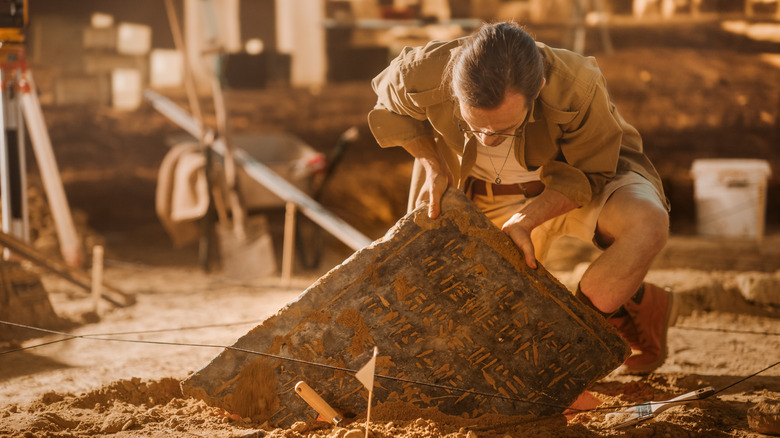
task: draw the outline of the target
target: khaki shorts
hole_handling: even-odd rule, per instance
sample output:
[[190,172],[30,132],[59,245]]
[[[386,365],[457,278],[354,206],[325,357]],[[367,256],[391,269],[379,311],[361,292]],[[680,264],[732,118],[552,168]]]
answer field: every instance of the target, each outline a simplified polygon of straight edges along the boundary
[[[598,219],[602,209],[611,195],[619,188],[630,185],[639,185],[633,189],[646,198],[656,200],[661,208],[666,209],[666,198],[647,179],[634,172],[625,172],[617,175],[613,180],[606,184],[603,190],[593,198],[589,204],[552,219],[533,230],[531,235],[537,259],[543,262],[553,242],[558,238],[564,236],[571,236],[586,242],[590,242],[595,244],[594,239]],[[527,203],[533,202],[535,198],[526,198],[522,195],[487,196],[475,195],[471,199],[497,227],[501,228],[506,221]]]

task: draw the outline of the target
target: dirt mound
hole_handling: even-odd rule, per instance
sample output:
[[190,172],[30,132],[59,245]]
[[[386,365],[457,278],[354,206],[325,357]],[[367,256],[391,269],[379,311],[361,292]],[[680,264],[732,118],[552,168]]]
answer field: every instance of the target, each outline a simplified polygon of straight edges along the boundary
[[127,380],[121,380],[76,398],[72,406],[76,408],[91,408],[99,404],[105,405],[116,402],[120,402],[138,406],[145,404],[151,406],[165,404],[176,398],[181,398],[182,395],[178,380],[170,378],[149,382],[143,382],[138,377]]
[[[698,436],[749,436],[737,430],[747,431],[747,403],[730,401],[722,394],[700,401],[675,406],[657,415],[655,419],[628,429],[615,429],[617,423],[608,419],[607,414],[638,403],[666,400],[706,385],[702,379],[680,375],[654,375],[644,380],[632,380],[624,383],[604,382],[595,385],[590,394],[601,404],[596,408],[571,415],[568,423],[563,415],[545,418],[517,418],[489,415],[474,419],[448,416],[431,408],[421,408],[402,403],[389,403],[373,408],[369,436],[376,438],[406,437],[411,438],[445,437],[454,438],[500,438],[511,436],[548,438],[609,436],[617,434],[632,437],[661,436],[671,438]],[[177,380],[166,378],[153,381],[121,380],[81,396],[65,395],[49,392],[23,409],[15,404],[0,411],[0,436],[86,437],[124,432],[122,436],[155,436],[159,434],[174,437],[191,436],[191,431],[198,431],[198,436],[209,436],[342,438],[364,436],[365,417],[352,419],[339,426],[317,421],[298,422],[288,429],[278,429],[230,414],[221,409],[207,406],[202,401],[181,398]],[[763,395],[777,399],[780,394],[763,391]],[[733,430],[734,434],[723,434],[727,430]]]

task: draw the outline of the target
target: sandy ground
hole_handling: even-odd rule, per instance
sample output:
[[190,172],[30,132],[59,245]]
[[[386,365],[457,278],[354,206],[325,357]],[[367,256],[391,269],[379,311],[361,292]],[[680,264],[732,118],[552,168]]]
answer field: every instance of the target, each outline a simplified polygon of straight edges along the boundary
[[[445,417],[436,412],[392,406],[375,406],[371,437],[581,437],[604,436],[672,437],[759,437],[749,426],[746,412],[764,399],[780,400],[780,366],[732,386],[736,382],[777,363],[780,349],[780,309],[748,302],[739,294],[738,278],[750,273],[774,274],[780,270],[780,236],[778,232],[777,175],[770,182],[767,236],[761,245],[749,240],[714,240],[695,236],[689,164],[697,157],[763,157],[778,169],[780,74],[766,56],[780,52],[777,44],[758,43],[720,32],[720,26],[667,26],[615,29],[612,35],[618,49],[611,55],[598,55],[612,95],[625,117],[642,132],[648,153],[664,179],[672,205],[672,238],[647,278],[675,290],[683,302],[681,318],[670,332],[668,361],[654,373],[646,377],[609,376],[588,389],[601,409],[531,422],[526,419],[480,421]],[[221,350],[289,302],[328,269],[343,261],[352,251],[327,238],[325,259],[317,270],[296,269],[292,287],[281,287],[275,278],[249,286],[199,269],[196,248],[174,249],[153,213],[155,179],[167,137],[180,131],[148,107],[126,115],[101,108],[43,108],[74,214],[87,243],[106,245],[106,280],[137,299],[135,306],[117,309],[103,302],[98,317],[92,314],[92,300],[77,288],[47,273],[42,276],[53,306],[63,323],[55,329],[78,337],[36,332],[26,339],[0,345],[0,436],[57,437],[115,436],[120,437],[363,437],[361,418],[343,427],[302,423],[284,430],[243,420],[180,394],[178,382],[203,366]],[[324,205],[372,238],[379,238],[405,210],[405,191],[411,164],[403,151],[379,150],[367,135],[364,117],[373,100],[367,83],[333,86],[317,95],[278,90],[232,96],[231,113],[236,129],[260,130],[282,129],[296,132],[322,152],[332,146],[338,133],[359,122],[363,140],[348,151],[322,199]],[[605,415],[621,406],[668,399],[710,385],[720,392],[708,399],[674,407],[635,428],[617,431]],[[571,288],[594,253],[589,247],[563,241],[546,266]],[[327,99],[343,99],[356,107],[354,120],[320,104]],[[282,211],[269,215],[277,250],[280,246]],[[43,251],[56,246],[56,239],[41,233],[35,242]],[[38,81],[44,89],[43,70]]]
[[[255,284],[241,284],[196,268],[120,263],[107,260],[106,278],[112,285],[136,296],[137,304],[121,309],[102,301],[99,321],[94,320],[92,299],[64,280],[44,274],[44,284],[59,315],[77,325],[57,329],[79,337],[67,340],[64,335],[39,333],[17,345],[6,345],[3,350],[22,347],[27,350],[0,355],[0,400],[0,436],[286,436],[340,436],[364,426],[360,418],[342,428],[321,424],[300,424],[285,430],[228,417],[228,413],[182,396],[177,382],[205,365],[225,347],[295,298],[318,273],[297,274],[291,287],[280,287],[275,277]],[[466,421],[420,410],[374,409],[372,437],[415,436],[603,436],[618,433],[605,415],[621,406],[664,400],[710,385],[720,392],[706,400],[673,407],[641,425],[618,432],[627,436],[725,436],[738,437],[759,436],[748,427],[747,410],[765,398],[780,399],[780,367],[775,367],[732,387],[735,382],[778,362],[780,347],[780,311],[747,303],[734,288],[734,278],[745,271],[703,271],[696,269],[667,269],[660,265],[649,274],[650,281],[675,288],[684,304],[676,326],[670,330],[668,361],[649,377],[611,375],[588,388],[603,407],[571,417],[551,418],[529,424],[527,420]],[[589,252],[575,242],[562,242],[550,262],[564,268],[555,273],[563,282],[573,283]],[[674,251],[685,252],[702,239],[674,238],[661,259],[674,259]],[[730,250],[728,243],[703,239],[725,258]],[[711,302],[709,312],[695,304],[711,298],[714,293],[729,296]],[[780,241],[780,236],[770,236],[763,244],[774,246]]]

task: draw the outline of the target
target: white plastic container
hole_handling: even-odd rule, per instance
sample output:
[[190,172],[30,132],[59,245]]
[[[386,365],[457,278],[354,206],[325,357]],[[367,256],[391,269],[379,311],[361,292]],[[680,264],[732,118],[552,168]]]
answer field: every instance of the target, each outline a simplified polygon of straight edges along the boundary
[[184,64],[181,52],[171,49],[153,49],[150,55],[150,86],[153,88],[165,88],[178,87],[182,86],[184,74]]
[[771,175],[771,169],[767,160],[753,159],[701,159],[694,160],[691,170],[694,181],[694,195],[696,210],[698,233],[705,236],[763,239],[765,224],[767,178]]
[[148,54],[151,48],[151,27],[147,25],[131,23],[120,23],[117,28],[117,52],[126,55],[144,55]]
[[106,13],[95,12],[91,16],[91,27],[99,29],[108,28],[114,26],[114,16]]
[[111,87],[112,107],[119,110],[135,110],[141,105],[142,99],[142,79],[141,72],[137,69],[117,68],[112,71],[111,80]]

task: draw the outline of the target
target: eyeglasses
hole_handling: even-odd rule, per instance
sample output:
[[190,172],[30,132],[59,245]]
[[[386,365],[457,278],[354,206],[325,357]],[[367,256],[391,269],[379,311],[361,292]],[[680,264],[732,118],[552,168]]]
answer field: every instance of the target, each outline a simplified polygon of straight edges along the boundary
[[528,120],[528,116],[526,114],[526,118],[521,125],[517,129],[521,130],[519,134],[513,133],[489,132],[479,131],[481,130],[464,129],[461,124],[461,120],[458,120],[458,128],[463,134],[467,133],[475,135],[482,135],[488,137],[510,137],[519,138],[523,136],[523,131]]

